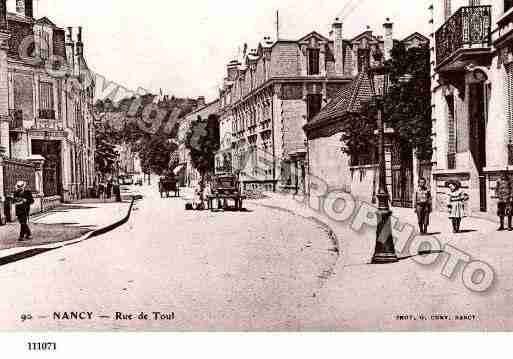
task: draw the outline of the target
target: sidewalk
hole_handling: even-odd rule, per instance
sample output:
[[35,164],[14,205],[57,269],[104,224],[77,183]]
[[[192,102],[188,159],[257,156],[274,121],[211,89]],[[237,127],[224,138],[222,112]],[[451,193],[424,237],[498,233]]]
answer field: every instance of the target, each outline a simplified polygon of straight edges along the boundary
[[20,248],[27,248],[69,241],[79,238],[93,230],[107,226],[125,217],[131,202],[114,203],[116,202],[106,203],[88,200],[84,200],[68,204],[64,204],[59,207],[47,212],[32,216],[30,222],[30,227],[32,231],[32,239],[29,241],[19,242],[19,224],[15,222],[0,227],[0,251],[9,249]]
[[[441,250],[447,244],[470,256],[472,260],[482,261],[490,265],[495,273],[495,285],[485,293],[472,292],[463,284],[462,275],[464,266],[461,261],[450,279],[441,274],[449,258],[449,253],[442,253],[432,265],[419,264],[421,257],[401,254],[402,260],[398,263],[386,265],[369,265],[375,245],[375,228],[365,228],[358,233],[352,230],[350,221],[343,223],[336,222],[298,202],[291,196],[280,194],[268,194],[270,198],[247,202],[252,205],[286,209],[307,218],[315,218],[327,224],[336,235],[340,246],[341,256],[334,275],[311,301],[312,311],[304,313],[305,330],[504,330],[513,328],[513,309],[510,304],[513,299],[513,232],[495,232],[499,224],[486,219],[474,217],[464,219],[461,234],[453,234],[449,221],[444,213],[433,213],[431,219],[430,236],[421,238],[436,238],[441,244]],[[430,316],[437,313],[450,315],[465,314],[475,314],[477,319],[471,321],[397,320],[397,315],[405,314]],[[412,209],[393,208],[393,214],[402,223],[408,223],[416,226],[416,216]]]

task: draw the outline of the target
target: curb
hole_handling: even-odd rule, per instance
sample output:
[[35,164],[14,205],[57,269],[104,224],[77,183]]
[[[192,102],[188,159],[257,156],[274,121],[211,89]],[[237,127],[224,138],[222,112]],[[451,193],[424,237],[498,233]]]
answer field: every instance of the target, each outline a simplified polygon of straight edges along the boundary
[[38,255],[50,251],[58,249],[77,244],[109,232],[127,223],[130,218],[135,202],[139,198],[134,195],[127,213],[124,218],[104,227],[92,231],[76,239],[67,241],[24,248],[23,249],[15,248],[5,250],[6,252],[10,251],[12,254],[0,257],[0,267],[5,265]]

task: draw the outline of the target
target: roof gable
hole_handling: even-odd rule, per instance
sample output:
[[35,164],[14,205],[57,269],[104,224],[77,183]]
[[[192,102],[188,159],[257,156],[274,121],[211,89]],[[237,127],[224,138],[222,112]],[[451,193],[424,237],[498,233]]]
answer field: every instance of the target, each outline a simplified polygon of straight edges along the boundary
[[330,123],[332,121],[342,121],[345,116],[352,114],[359,113],[362,109],[363,104],[370,101],[375,93],[373,82],[366,71],[362,71],[350,84],[341,89],[337,95],[304,127],[305,131],[316,129]]
[[307,42],[312,38],[314,38],[319,41],[328,42],[331,40],[329,39],[315,31],[313,31],[300,39],[299,38],[298,42]]
[[37,24],[44,25],[52,27],[56,27],[56,25],[50,20],[46,17],[45,17],[38,19],[35,23]]
[[429,39],[425,36],[419,33],[419,32],[415,32],[411,34],[401,41],[404,42],[409,42],[415,40],[426,43],[429,42]]
[[351,40],[350,41],[351,43],[360,42],[365,39],[367,42],[371,43],[375,43],[379,42],[378,38],[374,36],[371,30],[368,30],[358,35]]

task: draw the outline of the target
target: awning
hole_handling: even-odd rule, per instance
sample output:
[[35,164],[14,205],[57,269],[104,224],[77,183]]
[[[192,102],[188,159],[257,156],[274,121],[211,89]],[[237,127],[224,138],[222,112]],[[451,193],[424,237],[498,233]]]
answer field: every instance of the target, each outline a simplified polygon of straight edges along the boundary
[[174,174],[177,175],[186,167],[184,165],[180,165],[176,167],[173,171]]

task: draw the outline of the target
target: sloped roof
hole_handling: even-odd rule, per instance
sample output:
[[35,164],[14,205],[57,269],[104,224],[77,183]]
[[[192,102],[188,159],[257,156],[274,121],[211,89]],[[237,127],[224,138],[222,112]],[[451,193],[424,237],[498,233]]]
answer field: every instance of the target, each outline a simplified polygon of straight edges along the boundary
[[43,17],[37,20],[36,19],[36,24],[46,25],[52,27],[56,27],[56,25],[47,17]]
[[364,103],[370,101],[375,93],[373,82],[366,71],[362,71],[350,84],[341,89],[335,97],[304,127],[305,131],[314,130],[312,129],[318,128],[334,120],[338,121],[343,119],[344,116],[360,112]]
[[402,40],[402,42],[406,42],[416,38],[423,42],[430,42],[428,38],[420,33],[418,32],[414,32]]

